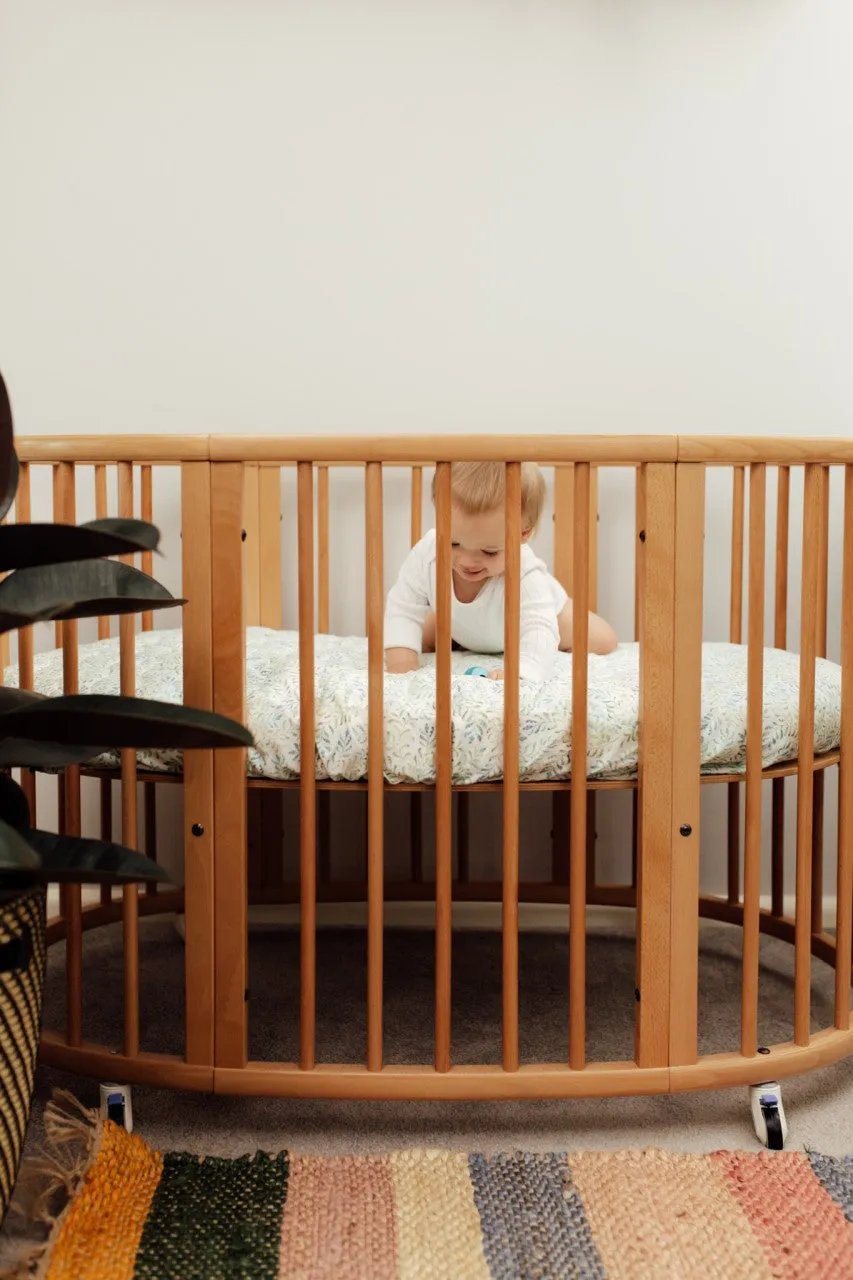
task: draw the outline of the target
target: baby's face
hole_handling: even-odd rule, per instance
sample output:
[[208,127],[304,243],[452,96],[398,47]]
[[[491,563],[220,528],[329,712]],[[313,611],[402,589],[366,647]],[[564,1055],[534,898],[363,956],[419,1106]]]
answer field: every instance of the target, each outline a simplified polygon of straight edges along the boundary
[[467,581],[476,582],[499,576],[505,572],[505,516],[502,508],[476,515],[469,515],[454,505],[451,511],[452,561],[454,572]]

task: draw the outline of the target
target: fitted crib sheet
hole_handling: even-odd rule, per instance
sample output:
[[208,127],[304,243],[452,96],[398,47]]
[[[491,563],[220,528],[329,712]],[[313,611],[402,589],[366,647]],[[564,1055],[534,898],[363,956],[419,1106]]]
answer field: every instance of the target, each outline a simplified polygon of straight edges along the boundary
[[[251,627],[247,632],[247,718],[257,746],[248,755],[248,775],[289,781],[299,777],[299,711],[298,634]],[[317,636],[315,642],[316,778],[357,781],[367,776],[367,640],[357,637]],[[635,777],[638,762],[639,648],[627,643],[606,657],[589,657],[587,774],[590,778],[615,780]],[[469,665],[497,666],[499,659],[454,652],[452,660],[453,775],[459,785],[500,779],[503,754],[503,684],[463,674]],[[385,678],[385,775],[388,782],[429,784],[435,781],[435,659],[425,657],[419,672]],[[703,644],[702,677],[701,763],[705,774],[744,771],[746,727],[746,647],[720,643]],[[524,781],[560,780],[570,775],[571,655],[559,654],[552,679],[543,683],[522,682],[520,692],[520,773]],[[765,768],[797,757],[799,656],[782,651],[765,650],[763,759]],[[138,696],[182,702],[182,636],[180,630],[159,630],[137,636],[136,683]],[[836,750],[840,737],[840,667],[821,658],[816,665],[815,751]],[[119,641],[112,638],[79,647],[79,686],[82,693],[119,693]],[[35,657],[35,688],[50,696],[62,693],[62,651],[51,651]],[[139,751],[140,767],[173,773],[181,769],[180,751]],[[6,685],[17,685],[17,670],[6,672]],[[99,762],[117,764],[117,754]]]

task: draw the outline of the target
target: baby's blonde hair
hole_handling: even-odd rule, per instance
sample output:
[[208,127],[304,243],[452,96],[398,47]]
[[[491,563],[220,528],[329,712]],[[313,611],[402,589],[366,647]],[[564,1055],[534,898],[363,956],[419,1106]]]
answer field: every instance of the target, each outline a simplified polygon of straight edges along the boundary
[[[451,494],[453,503],[468,515],[481,515],[502,509],[505,499],[505,464],[496,462],[463,462],[453,464],[451,470]],[[546,497],[545,479],[540,469],[535,463],[522,463],[521,470],[522,525],[525,533],[534,532],[540,521]],[[435,503],[436,481],[434,476],[432,484],[432,496]]]

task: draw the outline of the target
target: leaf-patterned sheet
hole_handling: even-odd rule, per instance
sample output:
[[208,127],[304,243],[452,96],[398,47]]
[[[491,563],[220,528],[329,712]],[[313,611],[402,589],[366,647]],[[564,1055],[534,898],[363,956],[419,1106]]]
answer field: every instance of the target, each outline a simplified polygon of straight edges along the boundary
[[[247,633],[247,709],[256,747],[248,754],[250,775],[289,780],[299,776],[299,690],[297,633],[250,627]],[[316,778],[357,781],[367,774],[367,647],[365,638],[316,636]],[[638,768],[639,646],[628,643],[609,656],[589,658],[588,776],[602,779],[630,779]],[[503,746],[503,684],[463,674],[468,666],[496,667],[500,659],[455,652],[452,659],[453,775],[456,783],[472,784],[501,777]],[[426,657],[419,672],[385,678],[385,775],[389,782],[432,783],[435,776],[435,660]],[[703,645],[701,759],[704,773],[743,771],[746,733],[746,648],[729,644],[707,643]],[[571,655],[560,654],[553,678],[543,683],[522,682],[520,693],[520,764],[522,780],[556,780],[570,774]],[[765,653],[763,760],[766,766],[797,758],[799,656],[769,649]],[[136,678],[138,696],[177,702],[182,700],[182,635],[177,629],[137,635]],[[816,666],[815,748],[820,753],[838,748],[840,728],[840,667],[821,659]],[[114,639],[81,646],[79,656],[80,692],[119,693],[119,643]],[[62,652],[53,650],[35,658],[35,687],[49,696],[62,693]],[[180,751],[140,751],[140,766],[164,772],[181,769]],[[5,674],[8,686],[18,684],[14,667]]]

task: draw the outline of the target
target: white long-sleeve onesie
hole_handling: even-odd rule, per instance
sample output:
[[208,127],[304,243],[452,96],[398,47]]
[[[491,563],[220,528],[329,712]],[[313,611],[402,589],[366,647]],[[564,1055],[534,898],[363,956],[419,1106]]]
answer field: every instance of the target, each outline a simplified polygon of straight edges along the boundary
[[[559,646],[558,616],[569,597],[528,545],[521,547],[520,618],[520,676],[525,679],[544,680],[550,675]],[[436,534],[432,529],[410,552],[387,599],[384,626],[384,648],[404,648],[420,653],[422,649],[422,627],[427,614],[436,609]],[[486,580],[476,598],[470,603],[459,602],[453,590],[451,601],[451,637],[461,648],[481,653],[502,653],[504,649],[505,578],[501,575]]]

